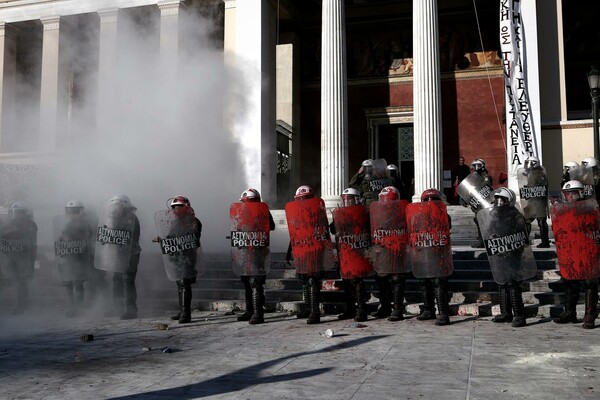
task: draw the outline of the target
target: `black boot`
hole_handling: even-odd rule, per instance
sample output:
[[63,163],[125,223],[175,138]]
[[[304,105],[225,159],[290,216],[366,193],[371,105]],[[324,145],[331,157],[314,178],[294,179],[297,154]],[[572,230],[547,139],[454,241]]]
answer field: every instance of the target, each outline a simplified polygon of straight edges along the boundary
[[320,281],[314,277],[309,277],[309,291],[310,313],[307,320],[307,324],[316,324],[320,322]]
[[301,309],[296,316],[299,319],[304,319],[309,317],[310,313],[310,289],[308,277],[304,278],[301,278],[302,282],[303,300],[304,304],[303,304]]
[[576,312],[576,308],[580,293],[579,281],[564,279],[563,277],[564,293],[564,311],[556,318],[554,320],[555,323],[563,324],[566,323],[578,323]]
[[404,298],[405,278],[405,274],[396,274],[392,276],[392,284],[393,304],[393,309],[390,316],[388,317],[388,321],[397,321],[404,320]]
[[171,320],[179,320],[179,319],[181,315],[181,311],[183,308],[183,284],[181,281],[177,281],[178,297],[179,311],[175,314],[171,316]]
[[591,280],[585,281],[585,313],[582,327],[585,329],[593,329],[595,326],[595,320],[598,315],[597,306],[599,297],[598,292],[598,278]]
[[191,322],[191,309],[192,291],[191,284],[187,283],[182,287],[182,307],[180,313],[180,317],[178,323],[182,324]]
[[366,297],[367,296],[365,283],[363,279],[358,279],[353,282],[355,289],[357,304],[356,314],[354,320],[358,322],[362,322],[367,320]]
[[500,323],[507,322],[512,322],[513,318],[512,308],[510,302],[508,291],[506,285],[499,285],[498,294],[499,292],[499,298],[500,314],[496,315],[492,320],[492,322]]
[[241,279],[244,285],[245,295],[245,312],[239,316],[238,315],[237,321],[249,321],[254,313],[253,292],[249,281],[250,277],[248,276],[242,276]]
[[434,296],[432,284],[431,279],[422,279],[420,280],[422,295],[423,293],[423,311],[418,317],[417,315],[417,320],[428,320],[436,318],[435,313]]
[[438,311],[437,321],[436,319],[435,325],[441,326],[450,324],[450,320],[449,317],[450,313],[449,306],[447,288],[447,281],[442,278],[435,278],[435,295]]
[[250,281],[252,289],[252,295],[254,312],[249,321],[249,324],[259,324],[264,323],[264,289],[262,283],[256,277],[251,277]]
[[377,311],[371,314],[373,317],[380,318],[388,318],[391,314],[391,284],[389,278],[386,276],[376,276],[376,280],[378,284],[379,288],[379,299],[380,305]]
[[521,327],[526,325],[525,311],[522,296],[522,290],[520,282],[511,282],[507,284],[509,292],[510,300],[512,306],[514,317],[511,325],[514,327]]
[[548,225],[546,219],[547,218],[539,218],[537,219],[540,231],[541,240],[540,244],[538,244],[537,248],[548,248],[550,247],[549,236],[549,232]]
[[343,283],[345,302],[345,311],[341,314],[338,315],[338,319],[342,320],[351,319],[355,317],[356,313],[356,298],[355,294],[356,290],[351,281],[347,279],[343,279]]

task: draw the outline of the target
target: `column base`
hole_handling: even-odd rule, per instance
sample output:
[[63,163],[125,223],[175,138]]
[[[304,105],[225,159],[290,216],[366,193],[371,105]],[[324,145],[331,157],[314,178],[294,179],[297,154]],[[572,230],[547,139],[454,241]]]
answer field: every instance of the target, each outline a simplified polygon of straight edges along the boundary
[[340,196],[323,196],[322,199],[324,200],[326,208],[329,209],[340,207],[342,205],[341,198]]

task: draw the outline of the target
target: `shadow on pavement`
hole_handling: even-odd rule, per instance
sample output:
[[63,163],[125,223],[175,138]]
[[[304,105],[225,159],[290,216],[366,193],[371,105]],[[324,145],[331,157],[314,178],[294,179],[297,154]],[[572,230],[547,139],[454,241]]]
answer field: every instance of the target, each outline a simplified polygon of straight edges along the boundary
[[165,389],[142,393],[111,398],[111,400],[142,399],[149,399],[153,398],[162,399],[170,398],[185,399],[199,398],[239,391],[256,385],[267,384],[306,378],[326,373],[333,368],[321,368],[279,375],[263,376],[266,369],[287,360],[313,354],[326,353],[362,344],[387,337],[389,335],[377,335],[344,342],[344,345],[334,344],[318,350],[296,353],[237,370],[208,380],[170,389]]

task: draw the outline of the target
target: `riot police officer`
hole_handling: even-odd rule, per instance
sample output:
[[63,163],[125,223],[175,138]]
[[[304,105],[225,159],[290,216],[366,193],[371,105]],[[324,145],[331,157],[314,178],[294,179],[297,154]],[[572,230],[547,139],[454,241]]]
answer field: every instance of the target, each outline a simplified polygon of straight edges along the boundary
[[[240,238],[232,238],[232,264],[235,272],[241,276],[241,280],[244,286],[246,307],[245,312],[238,317],[237,321],[247,321],[251,324],[259,324],[264,323],[264,307],[265,303],[264,286],[269,268],[269,231],[275,230],[275,223],[266,203],[262,202],[260,194],[256,189],[250,188],[241,193],[240,202],[232,204],[230,212],[232,227],[232,235],[238,235]],[[255,236],[252,244],[242,238],[241,231]]]
[[367,314],[366,303],[368,295],[364,279],[373,274],[373,268],[367,255],[371,245],[368,209],[360,203],[360,194],[355,188],[347,188],[341,193],[342,206],[333,211],[333,223],[332,232],[336,235],[338,252],[340,264],[340,274],[343,280],[346,299],[346,311],[337,318],[342,319],[354,318],[355,321],[361,322],[367,320]]
[[[471,165],[472,170],[479,175],[487,186],[492,187],[492,178],[486,168],[486,162],[482,159],[477,159],[472,162]],[[477,227],[477,242],[471,246],[474,248],[484,248],[483,241],[481,235],[481,231],[478,223],[477,216],[478,209],[477,209],[472,206],[472,209],[475,214],[474,221]]]
[[[409,253],[414,276],[419,279],[423,296],[423,311],[416,319],[421,320],[437,319],[436,325],[450,325],[450,314],[447,287],[447,277],[453,272],[452,255],[450,240],[451,222],[445,204],[445,197],[439,190],[431,188],[424,191],[421,195],[421,203],[413,203],[406,206],[406,214],[409,238]],[[438,314],[436,319],[434,298],[437,303]]]
[[202,224],[196,216],[189,199],[181,194],[168,200],[169,210],[158,211],[155,215],[155,221],[159,236],[153,240],[160,243],[166,272],[169,279],[176,282],[178,290],[179,312],[171,316],[171,320],[176,320],[181,324],[191,322],[192,284],[195,284],[198,272],[198,258],[202,258],[200,242],[202,230]]
[[600,173],[598,169],[597,160],[593,157],[587,157],[581,161],[582,177],[582,183],[584,183],[584,197],[595,197],[597,201],[600,199],[600,191],[598,186],[600,185]]
[[324,201],[315,195],[314,191],[310,186],[302,185],[296,190],[295,200],[286,204],[285,209],[290,236],[290,245],[287,258],[289,263],[291,253],[293,253],[294,263],[298,276],[302,283],[305,309],[298,313],[298,318],[307,318],[307,324],[315,324],[320,322],[320,289],[322,272],[335,269],[335,261],[333,255],[333,247],[330,237],[328,224]]
[[[406,225],[405,208],[408,203],[406,200],[400,200],[400,195],[396,187],[390,186],[383,189],[379,195],[379,201],[371,203],[370,210],[371,233],[373,245],[372,250],[372,264],[377,274],[376,279],[379,286],[379,295],[381,307],[375,315],[387,316],[389,321],[398,321],[404,319],[404,295],[406,278],[410,270],[410,264],[406,255],[406,247],[408,240]],[[390,308],[393,299],[393,309]]]
[[576,162],[570,161],[565,163],[563,167],[562,174],[561,187],[563,187],[568,181],[573,180],[581,180],[581,172],[580,165]]
[[131,202],[128,196],[121,194],[112,197],[109,201],[97,236],[95,256],[95,268],[113,272],[113,309],[108,311],[107,315],[117,314],[124,320],[137,318],[137,292],[135,282],[140,256],[141,248],[139,244],[140,230],[139,220],[135,214],[136,208]]
[[13,281],[16,292],[15,305],[11,314],[16,315],[24,313],[29,306],[29,283],[33,277],[35,260],[37,256],[37,233],[38,229],[36,224],[33,220],[30,208],[23,201],[16,201],[9,208],[9,212],[7,217],[0,225],[1,250],[3,258],[2,266],[5,273]]
[[[358,190],[365,205],[369,206],[371,202],[376,201],[379,193],[384,187],[392,185],[392,180],[388,177],[387,166],[384,170],[379,162],[377,165],[382,167],[376,169],[376,161],[369,159],[363,161],[358,173],[352,178],[349,184],[350,187]],[[376,160],[379,161],[385,161],[383,160]]]
[[401,199],[409,200],[410,196],[407,190],[401,177],[397,166],[393,164],[388,164],[387,169],[392,183],[391,186],[395,187],[398,191]]
[[565,203],[556,203],[551,205],[552,225],[556,241],[556,245],[559,267],[564,286],[565,310],[553,321],[557,323],[577,323],[576,307],[579,299],[581,285],[585,290],[585,313],[583,321],[583,328],[590,329],[595,328],[595,320],[598,314],[597,306],[598,300],[599,271],[598,266],[598,243],[600,236],[600,213],[595,199],[585,199],[583,193],[584,185],[575,179],[563,184],[562,193]]
[[90,279],[93,269],[93,244],[95,230],[92,221],[85,213],[83,203],[78,200],[72,200],[66,203],[64,215],[59,215],[54,218],[55,252],[60,279],[66,291],[70,306],[67,311],[67,317],[75,316],[82,308],[85,296],[84,282]]
[[531,224],[533,220],[537,220],[540,231],[541,241],[537,248],[546,248],[550,247],[549,236],[549,230],[547,222],[548,212],[548,182],[545,169],[540,163],[539,158],[534,156],[530,156],[525,159],[524,168],[519,168],[517,172],[517,176],[520,192],[520,201],[523,214],[526,219],[528,234],[531,230]]
[[502,187],[493,192],[494,207],[479,210],[478,217],[483,237],[487,244],[486,250],[491,269],[495,280],[499,286],[499,296],[500,314],[494,318],[492,322],[512,322],[512,327],[521,327],[526,325],[525,312],[521,286],[523,281],[536,275],[537,269],[529,241],[525,218],[515,206],[516,202],[516,195],[512,190]]

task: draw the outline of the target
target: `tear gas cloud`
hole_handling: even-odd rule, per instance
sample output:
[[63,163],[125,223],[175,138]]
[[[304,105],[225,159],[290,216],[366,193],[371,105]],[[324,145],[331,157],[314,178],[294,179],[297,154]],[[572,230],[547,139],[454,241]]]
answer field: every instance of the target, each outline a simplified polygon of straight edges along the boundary
[[[38,227],[38,260],[53,260],[53,217],[63,213],[68,200],[81,200],[90,213],[102,214],[102,205],[115,194],[126,194],[136,207],[141,229],[140,243],[142,250],[138,278],[157,272],[156,287],[167,283],[163,268],[144,268],[149,263],[162,265],[159,246],[150,240],[156,236],[154,213],[165,208],[168,199],[180,194],[188,197],[203,226],[201,242],[204,253],[229,252],[229,204],[238,200],[248,181],[243,172],[239,139],[225,123],[224,104],[237,113],[236,118],[244,117],[244,82],[239,79],[240,75],[225,65],[222,47],[215,46],[212,39],[219,28],[212,19],[193,10],[179,19],[180,46],[178,52],[174,48],[160,56],[160,19],[157,8],[145,7],[152,11],[120,10],[118,17],[118,37],[114,62],[105,64],[108,72],[103,72],[99,52],[100,33],[99,24],[91,24],[80,16],[63,18],[69,28],[64,35],[61,27],[61,63],[67,72],[64,78],[66,93],[63,110],[67,118],[59,118],[56,149],[39,149],[41,153],[51,154],[40,172],[40,176],[23,187],[11,189],[10,200],[25,200],[31,204]],[[18,78],[15,130],[29,143],[39,114],[39,89],[35,89],[36,82],[26,75]],[[57,297],[65,297],[57,287]],[[34,286],[39,284],[40,278],[34,278]],[[176,292],[174,288],[173,300],[176,304]]]
[[[77,31],[68,36],[70,66],[74,76],[83,77],[78,84],[83,94],[77,101],[67,101],[71,118],[58,134],[58,158],[49,181],[52,185],[44,199],[33,199],[44,213],[59,215],[68,199],[78,199],[100,212],[101,203],[116,194],[127,194],[136,207],[142,230],[141,247],[150,251],[151,240],[156,234],[153,218],[155,211],[166,208],[166,200],[179,194],[187,195],[203,225],[202,244],[205,252],[224,251],[229,244],[224,238],[229,232],[228,205],[237,200],[244,189],[244,178],[235,138],[224,124],[223,105],[230,95],[238,100],[237,111],[243,113],[242,96],[235,96],[229,90],[242,90],[243,84],[224,66],[222,50],[212,47],[208,38],[212,28],[212,21],[195,17],[180,18],[181,44],[178,61],[173,51],[162,58],[159,49],[160,22],[156,14],[132,15],[119,12],[118,47],[115,65],[107,65],[114,70],[101,76],[97,71],[89,72],[92,64],[87,57],[91,35],[80,24]],[[41,235],[46,230],[40,225],[40,241],[51,242],[51,238]]]

